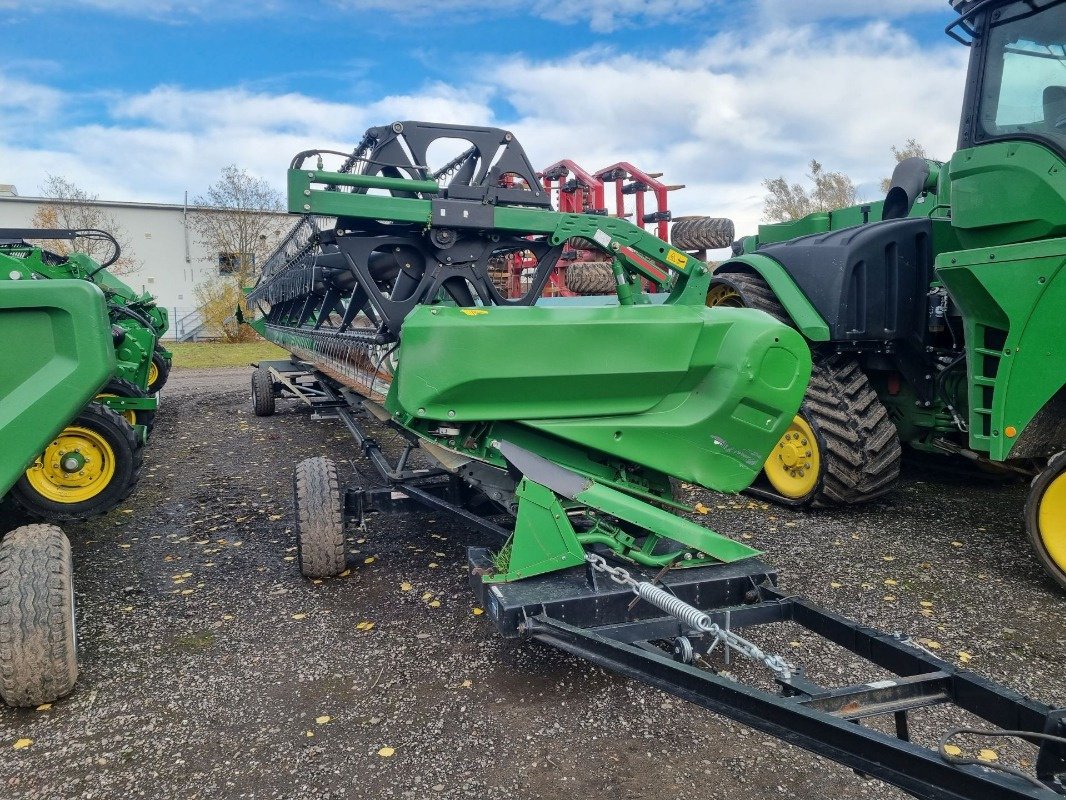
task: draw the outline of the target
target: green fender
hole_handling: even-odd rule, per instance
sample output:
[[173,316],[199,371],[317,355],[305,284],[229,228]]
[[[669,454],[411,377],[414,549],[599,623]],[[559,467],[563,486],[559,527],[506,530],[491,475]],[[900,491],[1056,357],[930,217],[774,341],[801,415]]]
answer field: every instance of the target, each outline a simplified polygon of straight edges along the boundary
[[771,257],[760,254],[745,254],[726,261],[715,269],[715,275],[755,272],[767,282],[798,329],[809,340],[817,342],[829,341],[830,335],[829,326],[781,264]]

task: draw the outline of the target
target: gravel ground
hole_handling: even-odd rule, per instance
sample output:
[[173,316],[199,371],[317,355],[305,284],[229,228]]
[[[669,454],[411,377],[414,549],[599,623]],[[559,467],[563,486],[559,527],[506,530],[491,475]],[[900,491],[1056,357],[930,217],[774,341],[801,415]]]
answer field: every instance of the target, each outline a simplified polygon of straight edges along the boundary
[[[249,411],[247,369],[175,371],[168,386],[140,486],[128,505],[90,523],[66,526],[75,551],[82,672],[76,692],[47,710],[0,710],[0,796],[7,798],[294,798],[605,798],[698,797],[746,800],[775,795],[845,799],[903,797],[882,784],[545,647],[501,640],[486,617],[475,615],[464,574],[465,545],[477,542],[448,519],[426,514],[371,518],[365,531],[353,531],[349,576],[320,582],[306,582],[297,573],[292,532],[291,473],[298,459],[328,453],[349,472],[355,452],[342,426],[284,402],[274,418],[257,419]],[[1066,629],[1063,600],[1030,557],[1019,519],[1025,486],[988,484],[925,469],[911,469],[897,494],[862,511],[789,512],[741,497],[699,495],[712,510],[711,524],[765,550],[786,588],[869,624],[923,638],[939,654],[1046,702],[1066,705]],[[766,631],[766,641],[823,680],[845,683],[864,676],[856,663],[799,631]],[[934,711],[916,730],[929,736],[951,721]],[[24,737],[33,743],[16,751],[11,746]]]

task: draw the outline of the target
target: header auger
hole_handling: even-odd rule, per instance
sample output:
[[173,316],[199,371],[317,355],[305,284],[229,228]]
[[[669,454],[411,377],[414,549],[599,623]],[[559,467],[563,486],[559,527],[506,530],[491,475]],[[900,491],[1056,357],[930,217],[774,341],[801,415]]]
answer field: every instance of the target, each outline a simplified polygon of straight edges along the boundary
[[[502,634],[540,641],[651,684],[892,783],[921,798],[1051,797],[1063,791],[1065,712],[1030,700],[938,659],[901,635],[885,635],[776,590],[776,575],[752,549],[677,513],[694,511],[673,495],[676,480],[734,493],[748,487],[794,418],[810,376],[811,359],[799,332],[762,311],[707,307],[707,266],[624,219],[553,210],[518,142],[507,131],[405,121],[370,130],[351,155],[309,150],[297,156],[288,174],[289,208],[301,217],[248,296],[259,333],[293,352],[291,361],[260,362],[251,380],[255,414],[272,415],[277,397],[295,397],[346,425],[378,479],[343,485],[334,462],[318,456],[299,463],[294,480],[299,567],[306,577],[327,577],[345,570],[345,520],[421,506],[455,515],[473,530],[497,538],[497,549],[469,548],[471,587]],[[1025,777],[954,762],[933,743],[911,742],[910,713],[946,702],[1027,737],[1040,748],[1035,775]],[[796,665],[736,631],[773,622],[793,622],[873,663],[886,680],[844,687],[819,687]],[[613,273],[616,299],[540,298],[541,291],[570,240],[601,250]],[[505,298],[491,280],[492,261],[516,252],[533,255],[535,275],[525,295]],[[759,690],[707,667],[725,651],[771,672],[780,694]],[[385,452],[368,431],[372,424],[400,435],[400,453]],[[427,162],[445,140],[458,150],[432,167]],[[334,154],[344,158],[338,170],[325,170],[321,161]],[[887,717],[891,726],[857,723]]]

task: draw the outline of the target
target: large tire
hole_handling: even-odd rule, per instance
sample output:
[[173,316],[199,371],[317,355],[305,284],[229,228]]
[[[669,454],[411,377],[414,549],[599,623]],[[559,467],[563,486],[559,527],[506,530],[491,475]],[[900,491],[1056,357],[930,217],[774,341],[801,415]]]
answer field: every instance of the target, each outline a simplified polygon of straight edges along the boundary
[[1066,589],[1066,452],[1061,452],[1051,458],[1047,468],[1034,478],[1024,513],[1026,529],[1037,558],[1048,574],[1061,588]]
[[333,577],[344,571],[346,565],[343,500],[334,461],[324,457],[314,457],[300,461],[294,473],[294,491],[298,562],[302,575],[311,578]]
[[255,415],[261,417],[272,416],[275,412],[276,406],[273,379],[268,368],[263,365],[258,365],[252,375],[251,383],[253,411]]
[[11,707],[30,707],[52,702],[69,693],[74,687],[78,672],[77,663],[71,552],[69,542],[61,529],[53,525],[35,524],[18,528],[6,535],[0,543],[0,698]]
[[567,288],[576,295],[607,295],[616,293],[616,285],[614,273],[610,262],[584,262],[576,261],[570,263],[566,268],[565,276]]
[[114,411],[97,403],[90,403],[46,448],[44,452],[11,489],[11,499],[32,518],[55,521],[78,520],[106,513],[128,497],[139,482],[143,460],[143,447],[129,423]]
[[[902,452],[896,428],[855,358],[843,353],[815,358],[807,394],[794,422],[767,459],[763,472],[779,502],[794,506],[865,503],[891,491],[898,482]],[[727,273],[713,278],[708,291],[708,306],[751,307],[763,311],[788,325],[793,323],[767,283],[759,276],[741,273]]]
[[584,237],[571,237],[567,243],[571,249],[590,251],[599,254],[605,253],[606,249],[591,239]]
[[[150,391],[137,385],[131,381],[118,377],[114,377],[99,391],[97,398],[111,396],[125,398],[145,399],[151,397]],[[131,425],[143,425],[150,434],[154,427],[156,415],[156,410],[137,410],[124,412],[116,411],[121,416]]]
[[671,244],[680,250],[691,251],[726,248],[731,247],[735,237],[735,227],[732,219],[709,217],[688,217],[680,219],[673,224],[670,233]]
[[152,362],[149,373],[148,385],[147,389],[150,394],[154,394],[160,391],[168,380],[171,368],[171,362],[166,359],[161,351],[158,348],[153,351]]

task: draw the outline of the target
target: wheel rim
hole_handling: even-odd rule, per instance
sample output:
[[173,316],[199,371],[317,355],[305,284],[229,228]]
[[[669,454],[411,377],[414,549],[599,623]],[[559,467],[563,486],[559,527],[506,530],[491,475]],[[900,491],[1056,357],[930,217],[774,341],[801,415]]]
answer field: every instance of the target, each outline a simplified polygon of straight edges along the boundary
[[115,475],[116,463],[114,451],[105,438],[95,431],[79,426],[70,426],[64,430],[26,472],[27,481],[37,493],[49,501],[72,504],[90,500],[105,490]]
[[[121,416],[132,426],[137,425],[137,412],[131,409],[121,410],[112,409]],[[97,394],[96,399],[109,398],[119,398],[119,395],[112,393]]]
[[1040,537],[1045,550],[1050,558],[1060,570],[1066,573],[1066,471],[1063,471],[1047,486],[1039,502],[1037,518]]
[[150,387],[155,384],[159,377],[159,369],[154,359],[149,363],[148,378],[148,383]]
[[727,284],[720,283],[713,285],[709,288],[705,304],[709,307],[745,307],[742,296],[735,288]]
[[784,496],[795,499],[805,497],[817,487],[820,471],[820,455],[816,438],[812,429],[806,420],[797,415],[764,464],[764,471],[773,488]]

